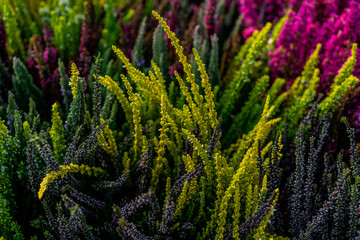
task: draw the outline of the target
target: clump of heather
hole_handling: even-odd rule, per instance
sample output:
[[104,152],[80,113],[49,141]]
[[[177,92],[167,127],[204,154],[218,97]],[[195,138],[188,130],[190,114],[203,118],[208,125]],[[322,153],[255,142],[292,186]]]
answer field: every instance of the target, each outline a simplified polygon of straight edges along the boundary
[[350,53],[351,44],[358,41],[358,28],[356,23],[358,18],[359,4],[355,1],[343,1],[343,5],[330,2],[304,1],[301,6],[298,12],[291,11],[277,42],[274,51],[270,53],[270,57],[269,66],[274,77],[285,77],[291,80],[298,76],[306,61],[319,42],[323,47],[320,53],[320,67],[321,73],[319,91],[324,93],[328,91],[334,77]]

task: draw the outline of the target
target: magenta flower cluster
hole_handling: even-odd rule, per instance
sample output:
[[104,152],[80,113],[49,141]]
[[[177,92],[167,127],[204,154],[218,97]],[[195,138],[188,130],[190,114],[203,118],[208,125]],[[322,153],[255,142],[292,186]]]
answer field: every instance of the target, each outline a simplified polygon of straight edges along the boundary
[[[269,54],[270,56],[269,66],[273,77],[285,77],[292,82],[301,72],[308,58],[315,48],[317,43],[321,43],[323,46],[319,56],[321,73],[320,80],[319,92],[327,92],[331,84],[334,77],[349,55],[352,43],[358,42],[359,36],[359,25],[357,24],[360,20],[360,7],[358,2],[352,0],[348,1],[339,1],[335,0],[329,1],[318,1],[311,0],[304,1],[300,8],[298,13],[291,11],[288,19],[280,35],[274,51]],[[358,70],[354,73],[358,76]]]

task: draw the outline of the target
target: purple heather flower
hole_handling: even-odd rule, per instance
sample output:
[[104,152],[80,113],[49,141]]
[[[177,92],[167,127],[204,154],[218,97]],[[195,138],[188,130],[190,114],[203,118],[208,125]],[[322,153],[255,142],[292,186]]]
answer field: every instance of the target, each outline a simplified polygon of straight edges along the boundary
[[245,28],[243,32],[243,37],[246,38],[250,37],[254,31],[262,26],[265,21],[273,22],[278,20],[283,15],[288,4],[288,0],[264,0],[266,1],[260,0],[238,0],[238,9],[239,13],[243,15],[243,21],[242,23]]
[[[119,38],[119,42],[121,47],[122,45],[122,51],[124,52],[125,56],[131,60],[132,52],[133,47],[135,43],[134,39],[136,39],[135,26],[132,24],[124,25],[124,23],[123,22],[119,20],[119,24],[121,29],[121,35]],[[122,17],[118,18],[121,19],[121,18]]]
[[266,21],[272,22],[277,20],[284,15],[285,11],[285,7],[287,3],[287,0],[266,0]]
[[289,17],[282,30],[273,52],[269,53],[270,58],[269,65],[274,78],[280,76],[289,78],[292,80],[299,75],[307,59],[315,47],[317,42],[307,40],[315,37],[316,24],[312,20],[310,16],[312,11],[309,5],[303,4],[298,14],[293,11],[289,13]]
[[[291,83],[301,72],[308,58],[315,48],[317,43],[321,43],[323,47],[319,55],[320,67],[321,72],[320,81],[320,88],[322,92],[326,92],[337,72],[345,61],[349,54],[352,43],[357,41],[359,32],[359,28],[356,23],[360,20],[359,4],[354,1],[342,1],[342,5],[338,0],[324,1],[313,1],[309,0],[303,2],[297,14],[293,11],[289,13],[289,17],[280,35],[273,52],[269,53],[270,58],[269,65],[273,77],[286,77]],[[344,9],[344,5],[349,7]]]
[[143,59],[144,60],[137,61],[137,66],[139,67],[145,64],[145,60]]
[[216,19],[215,16],[217,1],[215,0],[207,0],[205,13],[204,18],[204,24],[206,31],[206,35],[209,40],[212,35],[217,33]]
[[243,15],[243,23],[242,23],[245,28],[243,35],[244,38],[250,37],[252,33],[258,26],[259,28],[260,14],[260,8],[262,7],[263,1],[257,0],[239,0],[238,3],[239,7],[238,9],[239,13]]
[[167,23],[172,31],[175,32],[177,32],[179,21],[179,19],[178,18],[181,7],[182,0],[171,0],[170,3],[170,11],[168,11],[167,16]]
[[[358,41],[360,29],[358,23],[360,20],[360,8],[358,3],[352,2],[351,7],[347,8],[344,12],[335,19],[331,19],[324,24],[324,28],[323,33],[327,33],[324,37],[323,42],[325,43],[323,49],[322,53],[320,57],[322,73],[320,79],[320,83],[319,90],[323,92],[328,92],[329,88],[332,83],[334,78],[343,64],[349,56],[352,43]],[[355,75],[358,75],[358,71],[359,70],[355,71]]]
[[57,53],[51,41],[52,41],[53,35],[51,28],[47,25],[45,25],[43,32],[43,38],[45,43],[44,54],[44,61],[46,65],[50,72],[54,71],[57,67],[57,57],[58,59]]
[[254,31],[258,29],[258,28],[251,26],[253,27],[249,27],[245,29],[244,28],[243,34],[243,38],[247,39],[249,37],[253,34]]
[[85,19],[82,26],[82,27],[80,43],[79,52],[79,57],[77,61],[77,66],[82,75],[87,77],[90,70],[92,59],[92,57],[88,49],[89,49],[90,45],[90,42],[93,41],[93,35],[90,33],[92,32],[88,25],[87,25]]
[[43,52],[42,53],[43,45],[42,39],[38,36],[33,36],[28,47],[28,59],[27,57],[28,62],[28,66],[29,72],[32,76],[34,80],[36,85],[41,86],[43,89],[43,69],[45,68],[42,56]]
[[169,75],[173,76],[175,75],[174,72],[176,71],[181,75],[183,70],[182,67],[182,65],[178,63],[175,63],[177,64],[173,66],[169,66]]
[[245,27],[248,27],[255,26],[259,19],[259,13],[258,9],[260,8],[261,1],[257,0],[249,0],[251,1],[245,0],[239,0],[239,12],[244,16],[243,23]]
[[302,3],[302,1],[300,0],[289,0],[289,5],[290,9],[295,10],[293,11],[297,11],[299,10]]
[[[57,84],[58,80],[57,65],[58,54],[51,41],[53,36],[51,29],[48,25],[44,25],[43,38],[37,36],[33,36],[31,43],[29,44],[28,51],[29,54],[28,59],[28,65],[30,74],[32,75],[38,86],[39,84],[43,90],[49,82]],[[45,96],[47,94],[44,92]]]
[[44,49],[44,61],[46,65],[50,67],[50,69],[55,69],[57,65],[57,53],[54,47],[50,45]]
[[[317,1],[313,0],[309,0],[302,3],[298,13],[291,11],[273,51],[269,53],[269,65],[271,72],[273,78],[278,77],[283,77],[288,80],[287,87],[289,87],[298,75],[299,76],[306,62],[318,43],[322,43],[322,48],[319,54],[319,63],[317,66],[320,70],[320,80],[318,89],[318,93],[327,93],[330,89],[335,77],[351,53],[352,43],[360,43],[360,6],[359,1],[351,0],[321,0]],[[357,133],[360,133],[360,96],[358,94],[347,107],[346,114],[352,121]],[[360,76],[360,49],[358,49],[356,65],[352,74],[358,77]]]

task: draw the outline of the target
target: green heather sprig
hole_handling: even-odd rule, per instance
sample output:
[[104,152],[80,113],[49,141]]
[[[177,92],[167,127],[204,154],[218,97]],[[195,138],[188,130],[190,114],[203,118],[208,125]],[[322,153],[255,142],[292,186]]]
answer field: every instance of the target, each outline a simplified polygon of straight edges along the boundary
[[4,22],[5,22],[8,45],[7,45],[10,58],[14,57],[17,53],[24,61],[25,59],[25,49],[22,41],[21,36],[20,30],[16,19],[16,14],[12,4],[10,0],[1,0],[0,5],[0,10],[3,14]]
[[16,95],[16,99],[17,103],[21,109],[27,112],[29,109],[29,98],[32,98],[35,102],[40,108],[42,112],[46,111],[46,106],[42,97],[42,93],[38,87],[34,84],[32,76],[29,73],[27,69],[21,61],[20,59],[14,58],[13,61],[13,67],[15,75],[13,78],[13,85]]
[[271,28],[271,24],[267,23],[265,27],[256,35],[248,50],[243,62],[238,70],[234,73],[234,77],[228,85],[222,96],[219,101],[221,108],[221,115],[226,119],[228,118],[234,107],[234,105],[239,96],[240,92],[244,86],[250,79],[250,74],[252,73],[253,69],[256,59],[260,54],[260,53],[264,48],[266,46],[267,36]]
[[352,54],[344,64],[340,70],[339,69],[339,74],[335,77],[334,82],[331,86],[330,91],[327,96],[319,105],[319,113],[322,115],[331,108],[336,109],[336,108],[340,101],[341,97],[345,94],[348,89],[353,88],[358,84],[359,80],[358,78],[352,75],[356,63],[357,49],[357,44],[353,44],[352,50]]
[[58,104],[54,103],[52,107],[52,116],[51,120],[52,124],[51,128],[49,132],[52,142],[55,160],[60,163],[62,163],[63,158],[66,148],[65,130],[64,127],[63,122],[60,116],[59,112],[59,108]]
[[13,215],[16,210],[15,193],[13,190],[13,182],[14,174],[17,169],[16,163],[15,146],[11,136],[7,132],[8,130],[2,119],[0,122],[0,189],[0,236],[9,239],[24,239],[23,235],[20,227],[16,221],[14,221]]

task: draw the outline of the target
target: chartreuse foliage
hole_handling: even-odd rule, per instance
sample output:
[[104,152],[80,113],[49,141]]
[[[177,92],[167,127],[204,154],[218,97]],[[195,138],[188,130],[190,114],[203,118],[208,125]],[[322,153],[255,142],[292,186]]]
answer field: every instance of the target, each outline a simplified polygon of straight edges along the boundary
[[[1,0],[0,3],[0,11],[2,12],[6,28],[8,53],[9,53],[10,57],[14,57],[17,53],[23,59],[25,59],[25,50],[21,37],[20,29],[17,22],[16,18],[16,14],[12,4],[10,0]],[[15,2],[19,2],[21,1],[17,1]]]
[[[286,120],[289,125],[290,129],[289,135],[294,136],[297,127],[300,121],[305,116],[310,105],[314,103],[316,96],[316,91],[320,79],[319,74],[319,69],[315,67],[318,63],[319,53],[322,44],[318,44],[316,48],[307,61],[301,74],[301,76],[297,77],[295,81],[287,93],[288,98],[282,113],[283,117],[283,121],[279,126],[284,127]],[[351,55],[341,68],[338,75],[336,76],[329,92],[326,97],[321,100],[318,106],[318,113],[321,117],[327,112],[332,112],[337,109],[337,105],[340,103],[341,99],[350,88],[354,88],[359,81],[356,77],[352,75],[356,61],[357,48],[357,44],[353,44]]]
[[[246,199],[243,204],[246,206],[246,210],[245,221],[256,211],[259,206],[259,202],[258,197],[261,193],[266,194],[266,184],[264,184],[259,194],[259,172],[256,170],[258,158],[263,156],[257,156],[260,151],[261,155],[265,155],[269,148],[270,144],[263,147],[263,148],[258,144],[264,142],[272,126],[266,123],[274,110],[274,107],[269,108],[269,98],[267,98],[261,119],[258,124],[254,127],[255,137],[253,142],[241,161],[239,166],[234,175],[232,176],[230,184],[224,188],[224,193],[220,197],[218,209],[219,215],[214,219],[218,219],[216,239],[223,239],[223,236],[225,229],[228,212],[227,210],[230,203],[230,200],[236,191],[240,192],[240,199]],[[259,233],[259,237],[262,237],[266,225],[266,221],[264,226],[260,226]],[[276,204],[276,201],[278,193],[278,188],[275,191],[276,196],[275,196],[273,204]],[[254,187],[254,193],[252,193],[252,187]],[[235,187],[241,188],[238,191]],[[264,179],[266,179],[266,175],[264,175]],[[249,192],[245,190],[249,188]],[[273,209],[276,206],[272,206]]]
[[59,177],[63,178],[66,175],[70,173],[79,173],[89,175],[89,176],[94,175],[95,177],[104,171],[100,168],[96,167],[92,167],[83,164],[79,166],[80,165],[72,164],[72,163],[69,165],[62,165],[60,166],[60,170],[56,171],[53,171],[47,174],[43,179],[40,185],[40,188],[38,192],[38,198],[41,200],[46,190],[52,182],[53,182]]
[[339,71],[339,74],[335,77],[334,82],[331,86],[330,91],[327,96],[319,105],[319,113],[322,115],[331,108],[335,109],[339,103],[341,98],[346,92],[349,89],[355,87],[357,83],[358,85],[359,79],[352,75],[356,62],[357,50],[357,44],[354,43],[352,47],[351,55],[344,64]]
[[[109,0],[106,0],[102,1],[95,1],[98,2],[98,5],[103,5],[105,10],[105,14],[104,27],[102,31],[102,38],[100,42],[100,46],[104,49],[110,48],[111,44],[114,44],[120,31],[117,21],[115,13],[115,5],[114,1]],[[101,7],[103,6],[99,6],[99,10]]]
[[[114,158],[116,156],[117,152],[117,147],[113,132],[112,131],[109,127],[110,126],[105,126],[104,130],[98,135],[98,140],[105,152],[107,152],[110,156]],[[102,119],[100,119],[100,123],[103,124],[106,122]]]
[[77,91],[77,87],[79,80],[79,72],[77,68],[75,63],[74,62],[71,66],[71,72],[70,85],[72,93],[74,100],[76,97]]
[[[244,50],[246,54],[242,63],[239,69],[235,72],[234,77],[229,84],[227,88],[220,99],[220,105],[221,113],[224,117],[225,121],[229,116],[232,111],[235,103],[239,97],[238,93],[250,79],[250,75],[254,69],[253,67],[257,58],[266,45],[267,36],[271,28],[271,24],[267,23],[265,27],[258,33],[255,33],[251,40],[247,40],[249,45],[248,50]],[[238,57],[241,58],[241,56]]]
[[[215,107],[214,96],[207,71],[196,49],[192,49],[204,92],[200,93],[200,87],[195,81],[195,76],[192,68],[183,52],[183,48],[179,45],[179,41],[163,19],[157,13],[153,12],[173,45],[185,72],[186,80],[191,87],[189,92],[182,77],[175,71],[176,80],[185,98],[186,102],[181,109],[174,106],[171,102],[167,93],[164,78],[159,68],[155,62],[151,62],[153,70],[146,74],[135,68],[121,50],[113,46],[114,51],[123,64],[129,76],[121,75],[121,79],[126,89],[126,94],[118,84],[108,76],[99,77],[99,81],[114,94],[122,107],[127,119],[131,118],[130,130],[134,133],[132,147],[126,155],[125,160],[130,156],[130,166],[138,163],[140,155],[146,154],[145,144],[150,141],[154,142],[156,153],[151,173],[150,192],[155,192],[165,187],[166,196],[163,201],[166,214],[163,218],[160,230],[162,234],[169,234],[167,224],[180,224],[180,221],[190,221],[192,217],[196,218],[195,226],[199,238],[206,239],[217,232],[217,239],[222,239],[225,231],[233,222],[229,220],[235,210],[237,225],[245,221],[265,204],[266,196],[272,196],[269,204],[260,211],[265,220],[253,226],[257,236],[264,237],[267,223],[276,204],[278,194],[278,190],[267,192],[267,174],[260,176],[257,170],[258,158],[264,158],[271,146],[271,142],[266,143],[271,129],[279,119],[269,120],[276,107],[270,107],[270,96],[264,106],[259,105],[260,122],[251,130],[252,141],[245,147],[239,145],[245,152],[242,156],[234,157],[234,162],[229,162],[224,158],[218,141],[221,136],[218,117]],[[159,136],[150,135],[142,130],[145,124],[155,121],[154,117],[160,117],[160,123]],[[186,173],[177,184],[170,187],[171,180],[177,175],[179,170],[172,170],[169,166],[179,166],[179,164],[184,166]],[[251,187],[258,190],[254,192],[251,205],[247,214],[243,210],[246,205],[247,191],[242,191]],[[104,150],[112,155],[111,149],[103,136],[99,134],[99,139]],[[184,150],[181,146],[185,143],[193,147],[183,154]],[[252,233],[240,233],[235,229],[228,234],[247,235]],[[157,114],[151,113],[156,105],[160,106]],[[229,201],[235,193],[237,201]],[[128,225],[121,221],[120,225],[124,228]],[[193,212],[197,207],[201,209],[199,213]],[[272,165],[267,159],[264,165]],[[211,194],[216,194],[215,200]],[[205,209],[214,209],[206,212]],[[130,85],[130,79],[134,84]],[[200,191],[200,198],[197,197]]]
[[15,75],[13,78],[13,85],[16,95],[16,100],[22,110],[29,111],[29,98],[33,99],[38,107],[39,105],[44,112],[45,104],[43,101],[42,94],[39,88],[34,84],[32,76],[29,73],[27,69],[20,59],[14,57],[13,63],[13,67]]
[[35,16],[39,16],[41,20],[46,22],[46,18],[48,20],[53,32],[53,43],[60,51],[62,59],[69,59],[71,53],[74,54],[78,52],[78,47],[80,43],[82,20],[84,18],[86,2],[80,1],[62,1],[61,4],[57,1],[40,1],[40,5]]
[[289,15],[289,12],[287,12],[274,26],[272,33],[270,39],[269,37],[268,46],[266,47],[270,48],[267,50],[271,51],[275,45],[277,41],[284,26],[284,25],[288,19]]
[[[310,81],[314,81],[315,68],[318,63],[319,56],[319,52],[321,49],[321,44],[318,44],[316,48],[309,58],[304,67],[304,69],[301,74],[301,76],[297,77],[295,81],[289,90],[289,98],[290,98],[287,102],[288,105],[291,106],[295,104],[303,95],[305,90],[305,86],[308,86],[310,83]],[[317,83],[311,88],[315,95],[316,91]],[[315,74],[318,75],[319,73]],[[312,101],[312,99],[309,100]]]
[[[54,157],[57,162],[61,163],[66,149],[65,131],[62,120],[59,113],[59,107],[57,103],[54,103],[52,107],[52,116],[51,120],[52,124],[51,128],[49,132],[53,145]],[[25,131],[26,134],[29,131]]]

